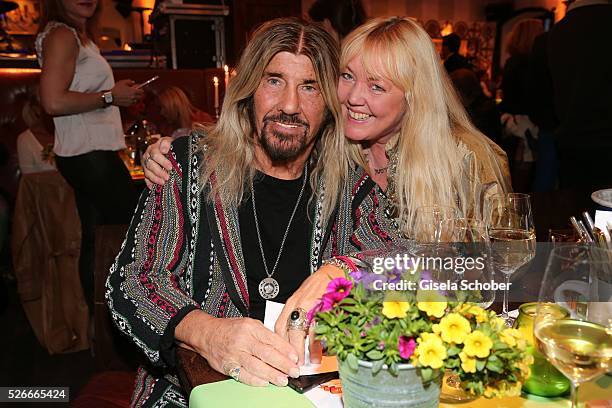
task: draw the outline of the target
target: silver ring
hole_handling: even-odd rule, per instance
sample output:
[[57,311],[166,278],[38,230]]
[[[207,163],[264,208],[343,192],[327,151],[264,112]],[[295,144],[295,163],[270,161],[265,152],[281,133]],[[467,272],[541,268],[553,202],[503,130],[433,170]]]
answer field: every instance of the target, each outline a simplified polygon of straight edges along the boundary
[[288,318],[287,323],[287,330],[299,330],[304,332],[308,330],[307,317],[307,312],[305,309],[298,307],[291,312]]
[[228,362],[223,365],[223,370],[226,375],[239,382],[239,378],[241,369],[241,367],[238,363],[232,362]]
[[147,167],[147,164],[149,160],[151,157],[150,155],[148,156],[144,159],[143,167]]

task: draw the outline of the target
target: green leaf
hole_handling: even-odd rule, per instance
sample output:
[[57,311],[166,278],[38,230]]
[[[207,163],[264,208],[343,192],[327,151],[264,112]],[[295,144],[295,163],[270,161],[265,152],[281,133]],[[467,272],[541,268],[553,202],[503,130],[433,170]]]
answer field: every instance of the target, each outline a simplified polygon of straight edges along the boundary
[[392,363],[389,367],[389,373],[394,376],[397,376],[399,372],[397,363]]
[[358,359],[354,354],[350,353],[349,353],[346,358],[346,362],[351,370],[356,371],[358,370]]
[[372,367],[372,372],[374,375],[378,373],[382,368],[384,364],[384,360],[382,359],[380,360],[374,361]]
[[484,368],[486,364],[486,360],[476,359],[476,367],[477,371],[482,371]]
[[369,360],[374,361],[382,359],[384,356],[384,354],[380,351],[376,349],[372,349],[374,350],[370,350],[366,355]]
[[420,373],[423,383],[431,380],[433,375],[433,369],[429,368],[421,368]]
[[491,355],[493,356],[490,356],[486,365],[486,368],[491,371],[498,373],[502,373],[503,371],[503,364],[495,355]]
[[454,356],[459,354],[460,350],[456,345],[453,345],[449,347],[447,351],[448,356]]

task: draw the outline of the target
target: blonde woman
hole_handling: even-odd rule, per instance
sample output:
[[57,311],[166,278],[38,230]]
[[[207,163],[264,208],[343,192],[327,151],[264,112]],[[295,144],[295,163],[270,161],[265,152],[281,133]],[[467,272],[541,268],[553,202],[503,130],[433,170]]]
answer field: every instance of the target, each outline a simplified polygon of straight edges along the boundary
[[208,125],[213,122],[212,117],[205,112],[201,111],[194,107],[188,97],[183,90],[176,86],[172,86],[167,88],[160,93],[158,98],[160,106],[160,112],[167,122],[167,128],[164,133],[170,135],[174,138],[188,134],[194,124]]

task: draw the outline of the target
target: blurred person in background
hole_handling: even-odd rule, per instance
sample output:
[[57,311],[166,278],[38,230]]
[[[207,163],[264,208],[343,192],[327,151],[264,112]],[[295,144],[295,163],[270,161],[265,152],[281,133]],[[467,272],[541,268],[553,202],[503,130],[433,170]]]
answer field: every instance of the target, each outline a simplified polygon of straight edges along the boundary
[[479,80],[475,73],[471,70],[462,68],[454,71],[449,75],[471,120],[475,127],[497,144],[500,144],[501,130],[500,114],[494,100],[490,97],[486,96]]
[[459,50],[461,45],[461,38],[455,32],[442,37],[442,49],[441,56],[444,61],[444,67],[449,74],[458,69],[472,69],[472,66],[467,59],[467,58],[459,54]]
[[82,231],[82,242],[79,263],[82,286],[92,314],[93,308],[95,227],[99,224],[128,224],[137,202],[137,193],[129,173],[117,152],[126,148],[119,110],[119,106],[128,106],[138,101],[143,95],[143,91],[137,88],[131,80],[114,81],[112,69],[102,56],[95,42],[101,4],[100,0],[48,0],[42,3],[42,16],[35,44],[39,63],[42,69],[40,83],[41,103],[46,112],[53,116],[55,127],[55,139],[53,149],[58,170],[74,190]]
[[612,187],[612,174],[609,157],[612,150],[612,52],[610,52],[610,24],[612,20],[612,2],[608,0],[570,0],[566,16],[552,27],[547,37],[547,68],[551,79],[552,91],[542,103],[553,107],[555,119],[558,124],[554,134],[558,149],[560,170],[559,179],[561,188],[579,190],[587,194],[597,189]]
[[351,32],[352,30],[366,21],[366,14],[361,0],[316,0],[309,9],[308,15],[312,21],[323,23],[323,27],[339,41]]
[[214,120],[209,114],[194,107],[188,97],[183,90],[175,86],[171,86],[162,91],[158,97],[160,108],[160,114],[167,121],[161,127],[162,134],[166,135],[170,135],[174,138],[188,135],[195,124],[204,125],[212,124]]
[[22,117],[25,123],[28,128],[17,137],[17,150],[19,167],[22,174],[26,174],[56,170],[54,165],[52,152],[50,147],[53,145],[53,134],[49,131],[49,127],[45,120],[46,118],[40,102],[38,85],[28,89],[27,99],[22,108]]
[[530,119],[528,115],[530,106],[529,97],[529,59],[535,38],[543,32],[543,24],[541,20],[535,19],[526,19],[515,24],[508,38],[507,49],[509,56],[504,66],[501,87],[503,95],[503,100],[500,106],[505,139],[501,144],[506,151],[509,159],[514,191],[519,192],[528,192],[532,190],[537,148],[538,128]]

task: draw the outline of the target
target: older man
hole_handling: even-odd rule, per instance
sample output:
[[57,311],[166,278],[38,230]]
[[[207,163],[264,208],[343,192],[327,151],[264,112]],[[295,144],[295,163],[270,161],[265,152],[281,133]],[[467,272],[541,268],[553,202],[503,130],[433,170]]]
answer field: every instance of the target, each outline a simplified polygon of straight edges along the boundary
[[298,377],[302,354],[284,338],[266,329],[262,323],[266,300],[285,302],[306,278],[316,279],[327,223],[335,203],[325,197],[317,188],[326,177],[325,157],[340,157],[330,141],[343,136],[335,130],[338,112],[334,101],[338,62],[337,44],[324,30],[299,20],[282,19],[268,22],[255,32],[241,59],[225,98],[223,111],[217,125],[202,137],[196,134],[175,141],[170,156],[172,168],[165,186],[157,186],[141,198],[123,247],[108,279],[106,297],[116,324],[142,349],[157,370],[140,369],[132,404],[138,406],[152,406],[157,402],[186,407],[186,400],[173,373],[176,346],[190,348],[206,358],[212,367],[250,385],[287,385],[288,376]]

